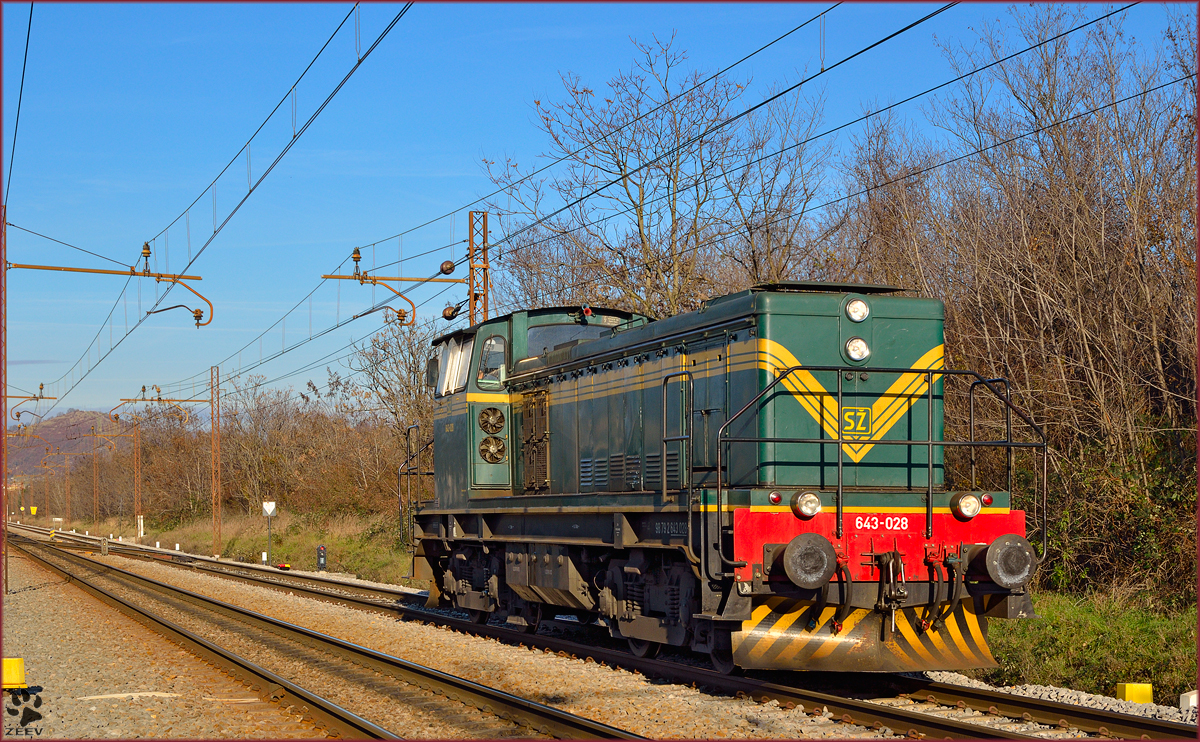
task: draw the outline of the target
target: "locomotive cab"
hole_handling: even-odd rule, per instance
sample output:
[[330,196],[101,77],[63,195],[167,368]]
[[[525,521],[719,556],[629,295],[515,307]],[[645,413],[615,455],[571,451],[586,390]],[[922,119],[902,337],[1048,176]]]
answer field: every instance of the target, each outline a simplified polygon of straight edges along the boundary
[[[1041,430],[1011,402],[1007,382],[944,367],[941,302],[899,295],[894,287],[795,282],[768,285],[707,301],[700,310],[654,322],[629,313],[581,306],[518,311],[435,340],[434,497],[414,514],[415,574],[431,583],[431,595],[471,614],[533,631],[544,616],[565,613],[600,624],[642,656],[670,644],[708,653],[722,671],[740,667],[887,671],[979,667],[994,664],[986,643],[987,619],[1032,616],[1027,588],[1039,558],[1026,539],[1026,513],[1013,507],[1012,480],[1015,453],[1045,453]],[[986,477],[1004,486],[981,487]]]

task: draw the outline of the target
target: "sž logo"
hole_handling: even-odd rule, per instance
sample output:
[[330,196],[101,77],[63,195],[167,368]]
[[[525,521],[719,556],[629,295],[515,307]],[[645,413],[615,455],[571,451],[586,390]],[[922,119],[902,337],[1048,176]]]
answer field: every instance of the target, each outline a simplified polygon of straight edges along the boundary
[[5,704],[5,725],[4,736],[9,737],[33,737],[40,736],[43,730],[41,726],[29,726],[43,718],[43,714],[38,710],[42,705],[42,700],[40,694],[40,688],[35,688],[32,694],[29,689],[17,689],[11,690]]

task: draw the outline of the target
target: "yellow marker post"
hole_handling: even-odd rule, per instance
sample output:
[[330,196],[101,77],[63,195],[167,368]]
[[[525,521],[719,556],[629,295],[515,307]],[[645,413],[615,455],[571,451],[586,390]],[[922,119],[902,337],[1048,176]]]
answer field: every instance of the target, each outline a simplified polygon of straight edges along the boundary
[[3,667],[2,671],[3,689],[21,689],[26,688],[24,660],[21,658],[3,658]]
[[1119,683],[1117,686],[1117,697],[1121,700],[1139,703],[1153,703],[1153,697],[1152,684],[1148,683]]

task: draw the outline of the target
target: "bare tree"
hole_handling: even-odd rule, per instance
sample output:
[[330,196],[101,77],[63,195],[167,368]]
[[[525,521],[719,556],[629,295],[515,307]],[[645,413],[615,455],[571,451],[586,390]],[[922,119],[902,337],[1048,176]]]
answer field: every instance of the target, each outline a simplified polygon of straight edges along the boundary
[[[567,99],[557,103],[535,102],[539,127],[550,143],[543,157],[564,160],[547,179],[523,179],[531,171],[512,160],[484,162],[489,177],[504,189],[513,206],[494,201],[489,208],[501,213],[515,236],[505,252],[502,286],[511,307],[586,301],[613,305],[658,318],[693,309],[714,293],[790,274],[805,233],[806,209],[820,187],[820,163],[828,148],[804,143],[820,119],[821,99],[785,99],[739,126],[716,126],[736,113],[747,84],[724,77],[708,78],[698,70],[685,71],[686,53],[672,49],[673,39],[634,45],[639,57],[630,71],[615,75],[599,94],[572,73],[561,76]],[[735,266],[736,275],[714,274],[713,266]]]

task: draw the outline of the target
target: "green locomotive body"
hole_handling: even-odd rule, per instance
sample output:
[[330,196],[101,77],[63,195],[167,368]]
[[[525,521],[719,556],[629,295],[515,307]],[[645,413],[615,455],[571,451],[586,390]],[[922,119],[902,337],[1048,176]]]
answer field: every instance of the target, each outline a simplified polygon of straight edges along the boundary
[[[943,388],[947,379],[961,379],[1016,412],[995,381],[943,368],[942,303],[892,295],[893,287],[789,283],[760,287],[708,301],[700,310],[656,322],[624,312],[584,307],[541,309],[499,317],[436,339],[434,460],[435,498],[414,511],[415,576],[430,580],[431,593],[485,621],[494,616],[531,631],[542,618],[564,613],[602,621],[640,655],[671,644],[710,654],[722,671],[738,666],[850,670],[955,669],[993,664],[986,642],[987,618],[1032,615],[1026,587],[1036,565],[1022,511],[1011,509],[1009,491],[946,491],[943,441]],[[975,442],[1012,448],[1011,434],[1002,441]]]

